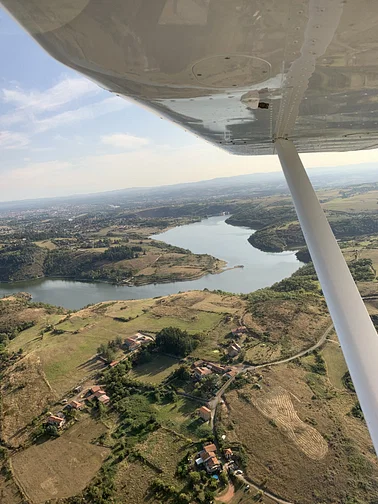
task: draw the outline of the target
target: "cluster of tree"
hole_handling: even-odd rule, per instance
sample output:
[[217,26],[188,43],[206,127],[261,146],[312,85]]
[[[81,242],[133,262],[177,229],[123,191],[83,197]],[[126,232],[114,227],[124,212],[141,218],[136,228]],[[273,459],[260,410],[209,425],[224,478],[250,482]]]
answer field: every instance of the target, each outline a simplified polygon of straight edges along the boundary
[[372,281],[375,279],[376,273],[373,267],[372,259],[365,258],[367,259],[361,259],[352,261],[348,263],[349,268],[355,281]]
[[218,375],[213,373],[202,378],[200,381],[196,383],[194,393],[202,398],[207,400],[213,396],[217,391],[219,387],[220,383],[220,379]]
[[[348,266],[353,277],[355,281],[374,281],[376,273],[373,267],[372,259],[365,258],[367,259],[361,259],[355,260],[348,262]],[[308,280],[317,280],[317,276],[312,261],[296,271],[288,280],[292,280],[297,277],[302,277]]]
[[[266,252],[279,252],[297,247],[302,247],[306,244],[299,223],[288,213],[287,220],[283,219],[283,222],[275,223],[263,228],[259,229],[249,238],[249,242],[255,247]],[[330,225],[337,239],[349,239],[354,237],[375,234],[378,232],[378,220],[375,215],[361,213],[356,215],[348,215],[330,214],[329,219]],[[308,259],[304,252],[302,257]],[[265,211],[269,213],[266,208]]]
[[78,253],[68,250],[51,250],[48,254],[45,260],[44,267],[44,272],[46,276],[71,277],[79,277],[91,270],[100,259],[102,254],[98,253]]
[[355,388],[349,372],[348,370],[343,376],[342,379],[343,383],[346,388],[352,392],[355,392]]
[[8,245],[0,249],[0,281],[14,281],[37,277],[43,275],[43,263],[46,252],[32,243],[25,242],[24,243]]
[[200,341],[200,335],[191,335],[187,332],[175,327],[166,327],[157,333],[155,342],[157,349],[161,352],[183,357],[191,353],[198,345]]
[[183,382],[187,382],[191,377],[190,370],[188,366],[186,365],[181,365],[169,375],[168,379],[169,381],[175,379],[176,379]]
[[55,250],[47,250],[27,241],[16,244],[7,245],[0,250],[0,281],[12,281],[43,277],[43,276],[75,278],[95,280],[101,279],[115,281],[132,276],[131,270],[112,268],[110,264],[126,259],[134,259],[143,250],[141,246],[137,245],[131,247],[124,245],[119,245],[111,247],[102,252],[82,252],[62,247]]
[[305,243],[302,231],[298,223],[292,223],[285,227],[281,228],[274,226],[270,226],[257,231],[252,235],[250,236],[248,240],[254,247],[266,252],[281,252],[287,249],[303,246]]
[[138,253],[143,251],[142,247],[138,246],[134,246],[130,247],[125,245],[120,245],[109,248],[101,254],[101,259],[106,260],[111,262],[115,262],[127,259],[132,259],[138,257]]
[[359,402],[357,401],[351,410],[351,414],[355,417],[361,420],[364,420],[364,416]]
[[320,353],[319,354],[318,350],[314,350],[313,354],[314,354],[315,363],[311,365],[311,368],[312,372],[323,375],[325,375],[327,370],[326,369],[326,364],[324,359]]
[[160,501],[168,501],[174,504],[186,504],[193,502],[210,504],[214,501],[218,485],[217,481],[209,477],[203,469],[200,473],[195,471],[189,473],[189,488],[187,488],[185,493],[181,492],[173,485],[167,483],[159,478],[154,480],[151,485],[151,489],[155,496]]
[[109,362],[113,361],[115,357],[116,353],[117,350],[121,348],[123,344],[123,339],[119,336],[118,335],[115,339],[110,341],[106,344],[102,343],[97,349],[97,353],[101,355],[103,357]]
[[258,230],[265,227],[273,224],[278,225],[288,222],[296,218],[295,211],[292,203],[288,202],[286,204],[281,202],[276,205],[264,206],[259,203],[252,202],[239,205],[231,217],[230,217],[225,221],[229,224],[237,226],[243,226]]
[[9,318],[0,319],[0,342],[3,343],[13,339],[21,332],[29,328],[34,326],[36,322],[34,320],[28,321],[20,321],[13,319]]
[[311,276],[297,276],[292,276],[272,285],[271,288],[273,291],[280,292],[302,291],[303,292],[319,292],[319,287],[318,283],[311,278]]
[[306,263],[306,264],[311,262],[312,261],[311,256],[307,248],[303,248],[299,250],[295,253],[296,257],[300,262]]

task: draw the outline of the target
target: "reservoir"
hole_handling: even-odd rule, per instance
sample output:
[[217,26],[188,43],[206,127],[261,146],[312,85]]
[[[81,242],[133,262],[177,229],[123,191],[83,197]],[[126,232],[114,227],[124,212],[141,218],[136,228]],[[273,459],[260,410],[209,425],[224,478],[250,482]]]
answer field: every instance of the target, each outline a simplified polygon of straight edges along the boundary
[[[173,228],[152,238],[190,250],[195,253],[212,255],[227,262],[228,270],[218,274],[208,275],[196,280],[140,286],[119,286],[103,283],[93,283],[56,279],[43,279],[4,284],[0,283],[0,296],[8,295],[14,292],[25,291],[30,293],[34,301],[39,301],[65,307],[71,309],[78,309],[90,304],[108,300],[123,300],[148,298],[173,294],[183,291],[208,289],[239,293],[248,293],[261,288],[269,286],[289,276],[302,265],[296,258],[294,252],[272,253],[265,253],[251,246],[247,239],[254,232],[247,228],[230,226],[225,221],[227,216],[219,216],[205,219],[200,222]],[[232,268],[242,264],[244,268]]]

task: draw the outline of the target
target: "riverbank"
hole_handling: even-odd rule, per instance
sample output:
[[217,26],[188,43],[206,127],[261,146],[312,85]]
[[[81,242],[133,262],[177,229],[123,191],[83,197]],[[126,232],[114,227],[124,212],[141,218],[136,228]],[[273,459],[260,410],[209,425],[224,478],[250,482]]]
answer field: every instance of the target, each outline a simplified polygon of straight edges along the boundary
[[[8,295],[20,291],[30,292],[34,301],[46,302],[71,309],[79,309],[89,304],[93,304],[111,299],[117,300],[140,299],[171,295],[184,291],[210,289],[238,293],[248,293],[260,288],[269,286],[289,276],[301,266],[292,252],[280,254],[268,254],[251,247],[247,240],[251,230],[230,226],[225,222],[226,216],[207,218],[200,222],[178,227],[146,239],[142,247],[146,249],[146,255],[142,254],[137,258],[128,261],[137,264],[149,260],[150,266],[145,265],[145,276],[137,275],[138,285],[108,283],[94,279],[86,281],[82,278],[75,280],[55,277],[9,283],[0,283],[0,296]],[[172,262],[168,263],[166,255],[162,255],[162,250],[167,250],[168,258],[175,257],[177,268],[172,268]],[[152,277],[154,271],[150,268],[154,253],[154,268],[159,267],[160,276]],[[178,280],[180,270],[185,272],[186,278]],[[181,251],[188,251],[184,256],[184,262],[180,257]],[[170,272],[176,276],[169,277]]]

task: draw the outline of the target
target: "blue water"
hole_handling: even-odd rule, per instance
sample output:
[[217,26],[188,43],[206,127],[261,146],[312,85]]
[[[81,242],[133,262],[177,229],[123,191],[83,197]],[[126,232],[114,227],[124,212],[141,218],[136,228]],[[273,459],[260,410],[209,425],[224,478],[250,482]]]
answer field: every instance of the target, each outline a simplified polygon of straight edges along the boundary
[[119,286],[103,283],[90,283],[67,280],[53,279],[44,279],[21,282],[10,284],[0,284],[0,296],[7,295],[13,292],[24,291],[29,292],[32,296],[34,301],[40,301],[73,309],[79,309],[86,305],[108,300],[137,299],[168,295],[188,290],[217,289],[237,293],[246,293],[268,286],[290,275],[300,267],[301,263],[296,259],[294,252],[274,253],[264,253],[251,246],[247,240],[253,231],[246,228],[230,226],[225,223],[227,217],[220,216],[202,220],[201,222],[173,228],[152,238],[190,250],[195,253],[206,253],[228,262],[227,267],[244,264],[244,268],[232,269],[219,274],[205,276],[197,280],[133,287]]

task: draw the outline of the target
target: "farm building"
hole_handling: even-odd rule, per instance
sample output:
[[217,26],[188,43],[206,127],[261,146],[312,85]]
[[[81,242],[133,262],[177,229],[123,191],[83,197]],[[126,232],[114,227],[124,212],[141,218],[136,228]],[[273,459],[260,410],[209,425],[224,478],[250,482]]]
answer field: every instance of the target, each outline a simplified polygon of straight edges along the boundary
[[199,380],[200,380],[205,376],[212,374],[212,372],[209,368],[205,367],[198,367],[194,369],[194,377]]
[[151,342],[155,340],[150,336],[140,332],[139,332],[134,335],[130,337],[126,338],[125,343],[127,346],[129,350],[134,350],[145,344],[151,343]]
[[74,400],[70,402],[69,405],[72,409],[81,410],[83,406],[83,404],[77,401]]
[[241,347],[236,342],[232,342],[229,346],[227,350],[228,354],[230,357],[234,357],[238,355],[241,351]]
[[205,406],[203,406],[198,410],[199,412],[199,416],[205,421],[209,421],[211,418],[211,410]]
[[65,419],[62,417],[54,415],[50,415],[47,419],[47,423],[50,425],[54,425],[58,428],[61,428],[65,423]]

